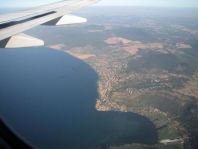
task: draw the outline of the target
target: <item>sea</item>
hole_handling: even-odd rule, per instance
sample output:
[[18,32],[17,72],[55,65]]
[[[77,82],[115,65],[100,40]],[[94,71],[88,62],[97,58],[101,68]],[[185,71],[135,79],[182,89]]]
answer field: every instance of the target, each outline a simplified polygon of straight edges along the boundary
[[47,149],[83,149],[106,148],[110,146],[114,146],[134,143],[149,144],[155,144],[157,141],[157,134],[156,129],[152,122],[146,118],[137,114],[129,112],[118,112],[114,111],[104,112],[97,111],[95,107],[96,101],[98,97],[97,87],[98,75],[90,65],[63,52],[54,50],[47,48],[40,48],[35,48],[0,49],[0,114],[1,118],[13,132],[36,148]]

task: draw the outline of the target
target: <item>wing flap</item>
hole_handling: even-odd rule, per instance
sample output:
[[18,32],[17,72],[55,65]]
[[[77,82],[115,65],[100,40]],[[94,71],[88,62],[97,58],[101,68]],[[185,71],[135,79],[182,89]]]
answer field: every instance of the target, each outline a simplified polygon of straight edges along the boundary
[[15,35],[4,41],[4,43],[0,46],[7,48],[16,48],[29,47],[42,46],[44,45],[44,41],[41,40],[37,38],[21,33],[22,34]]
[[73,15],[67,15],[63,16],[63,17],[52,20],[42,25],[68,25],[73,24],[86,23],[87,21],[87,19],[85,18]]

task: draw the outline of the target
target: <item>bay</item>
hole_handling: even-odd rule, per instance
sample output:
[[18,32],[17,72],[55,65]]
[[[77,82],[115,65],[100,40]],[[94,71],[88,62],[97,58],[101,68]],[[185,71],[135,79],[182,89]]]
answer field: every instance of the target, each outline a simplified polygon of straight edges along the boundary
[[134,113],[113,112],[100,112],[95,109],[96,100],[98,96],[97,89],[97,83],[98,77],[95,71],[87,64],[73,57],[62,52],[56,51],[46,48],[22,48],[20,49],[0,49],[0,113],[5,122],[19,135],[35,146],[42,149],[92,149],[98,147],[104,148],[113,145],[119,145],[133,143],[154,144],[157,140],[157,133],[154,125],[146,118]]

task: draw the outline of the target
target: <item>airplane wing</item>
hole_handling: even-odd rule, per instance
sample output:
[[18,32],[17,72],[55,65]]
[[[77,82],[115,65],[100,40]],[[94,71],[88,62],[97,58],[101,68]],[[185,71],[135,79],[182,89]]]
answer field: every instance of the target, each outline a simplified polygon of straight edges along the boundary
[[68,15],[75,11],[81,8],[97,2],[100,0],[65,0],[56,3],[45,5],[35,8],[29,10],[21,11],[14,13],[0,15],[0,47],[9,48],[23,47],[38,46],[44,45],[44,42],[42,40],[26,35],[21,32],[23,32],[39,25],[61,25],[78,23],[82,23],[88,21],[84,18],[72,15]]

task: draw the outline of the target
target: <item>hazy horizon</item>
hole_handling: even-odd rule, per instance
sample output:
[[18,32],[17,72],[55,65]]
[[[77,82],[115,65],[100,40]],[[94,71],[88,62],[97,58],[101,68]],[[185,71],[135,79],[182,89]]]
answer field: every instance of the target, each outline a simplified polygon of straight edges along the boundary
[[[97,6],[136,6],[153,7],[191,7],[198,8],[198,1],[196,0],[159,0],[115,0],[100,0],[102,1],[94,5]],[[1,8],[6,7],[32,7],[45,4],[61,1],[59,0],[38,0],[30,1],[22,0],[18,1],[14,0],[8,0],[6,1],[2,1],[1,4]]]

